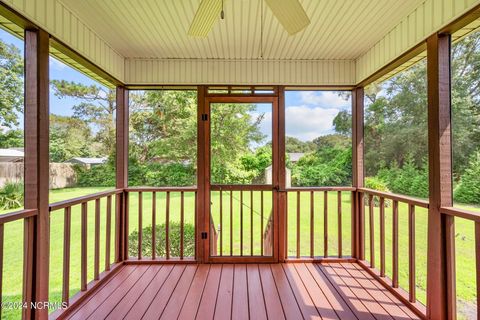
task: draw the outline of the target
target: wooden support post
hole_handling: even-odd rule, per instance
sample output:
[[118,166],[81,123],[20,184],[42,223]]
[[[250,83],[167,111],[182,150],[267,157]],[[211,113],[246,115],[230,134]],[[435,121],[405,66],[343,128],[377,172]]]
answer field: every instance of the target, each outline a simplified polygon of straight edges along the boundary
[[[25,176],[25,209],[38,209],[37,217],[27,219],[25,223],[25,240],[26,250],[24,268],[24,301],[28,304],[32,302],[43,303],[48,301],[49,271],[49,178],[49,34],[41,30],[25,30],[25,37]],[[29,318],[44,319],[48,318],[48,308],[31,309],[30,305],[23,310],[23,318]]]
[[[128,90],[123,87],[117,87],[116,90],[116,188],[121,189],[128,187],[128,154],[129,132],[129,111]],[[118,219],[116,222],[117,233],[116,244],[115,261],[118,262],[128,259],[128,216],[128,207],[127,195],[125,191],[119,198],[119,212]]]
[[287,248],[286,244],[287,240],[286,222],[287,210],[287,199],[288,193],[283,191],[286,190],[286,171],[285,138],[285,87],[279,85],[278,90],[278,186],[280,191],[277,196],[278,210],[278,222],[274,222],[278,225],[273,227],[278,229],[278,258],[279,262],[284,262],[287,256]]
[[[363,187],[364,183],[364,106],[364,91],[363,87],[357,87],[352,92],[352,167],[353,171],[352,186],[358,188]],[[352,256],[360,260],[364,260],[364,206],[363,195],[359,192],[354,192],[353,201],[352,205],[354,209],[352,212],[354,216],[352,226]]]
[[450,59],[450,48],[451,40],[450,35],[443,35],[435,34],[427,39],[427,67],[428,89],[428,143],[429,165],[429,195],[428,234],[427,292],[427,318],[432,319],[456,319],[456,313],[454,241],[454,222],[453,217],[440,214],[440,206],[452,206],[452,189],[451,136]]
[[209,181],[209,162],[207,158],[207,154],[209,146],[208,141],[206,124],[202,119],[202,114],[207,113],[205,102],[206,86],[198,86],[197,91],[197,175],[197,189],[196,198],[197,208],[196,212],[195,225],[196,230],[195,234],[195,257],[198,262],[206,262],[209,256],[209,251],[208,240],[202,239],[202,232],[209,232],[209,215],[210,209],[208,181]]

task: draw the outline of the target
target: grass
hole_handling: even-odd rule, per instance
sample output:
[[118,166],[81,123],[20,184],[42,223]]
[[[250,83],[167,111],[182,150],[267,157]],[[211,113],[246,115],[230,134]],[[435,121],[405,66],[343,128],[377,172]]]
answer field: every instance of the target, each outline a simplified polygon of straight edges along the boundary
[[[232,253],[237,256],[242,249],[243,254],[260,254],[262,232],[261,228],[262,210],[259,192],[243,192],[243,231],[240,227],[240,193],[234,191],[232,195],[233,218],[230,222],[230,194],[223,191],[222,222],[220,227],[220,192],[212,192],[212,215],[216,229],[223,230],[222,240],[218,240],[218,254],[222,242],[223,254],[230,254],[230,226],[232,230]],[[476,292],[474,256],[475,252],[474,223],[461,219],[456,219],[457,296],[459,300],[459,311],[475,307]],[[23,260],[23,221],[15,221],[5,225],[4,269],[3,274],[3,301],[21,301]],[[51,213],[50,248],[50,302],[61,301],[63,248],[63,209]],[[427,210],[416,207],[416,254],[417,298],[425,304],[427,236]],[[71,296],[80,290],[80,206],[76,206],[72,208],[71,225],[71,249],[70,292]],[[408,289],[408,207],[404,204],[399,205],[399,280],[402,287]],[[299,235],[300,233],[299,256],[310,256],[310,193],[303,191],[300,195]],[[338,229],[337,192],[329,192],[327,201],[328,223],[328,254],[335,257],[338,253]],[[323,256],[324,244],[324,194],[319,192],[314,194],[314,256]],[[343,255],[351,255],[351,219],[350,192],[344,192],[341,199],[342,209],[342,243]],[[288,254],[296,257],[297,211],[297,193],[289,193],[288,202]],[[72,188],[51,191],[50,202],[55,202],[105,190],[108,188]],[[88,210],[88,280],[93,280],[94,224],[94,202],[90,202]],[[392,258],[391,207],[386,209],[386,274],[391,277]],[[138,195],[132,194],[129,201],[130,205],[129,232],[138,230]],[[101,210],[100,266],[103,271],[105,252],[105,214],[106,202],[103,198],[101,202]],[[194,224],[194,193],[185,193],[184,203],[185,223]],[[152,211],[152,193],[143,193],[143,227],[151,225]],[[171,193],[170,202],[170,221],[180,221],[180,193]],[[159,225],[165,221],[165,193],[156,193],[157,209],[156,220]],[[379,211],[376,207],[374,211],[375,257],[376,265],[379,266]],[[265,227],[272,208],[272,194],[264,191],[263,219]],[[366,208],[366,257],[370,258],[368,208]],[[7,319],[17,319],[20,314],[20,310],[2,310],[2,316]],[[113,261],[114,253],[113,237],[114,215],[112,215],[112,227],[111,260]],[[243,247],[239,244],[243,233]],[[467,207],[476,211],[480,208]]]

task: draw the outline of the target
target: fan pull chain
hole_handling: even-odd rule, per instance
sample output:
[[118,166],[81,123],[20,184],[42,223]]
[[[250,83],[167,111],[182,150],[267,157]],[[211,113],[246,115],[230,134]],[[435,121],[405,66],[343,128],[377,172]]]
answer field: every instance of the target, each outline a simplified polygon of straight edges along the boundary
[[264,6],[263,4],[264,0],[260,0],[261,4],[261,26],[260,43],[260,58],[263,59],[263,42],[264,24]]
[[222,0],[222,6],[221,15],[221,19],[224,20],[224,0]]

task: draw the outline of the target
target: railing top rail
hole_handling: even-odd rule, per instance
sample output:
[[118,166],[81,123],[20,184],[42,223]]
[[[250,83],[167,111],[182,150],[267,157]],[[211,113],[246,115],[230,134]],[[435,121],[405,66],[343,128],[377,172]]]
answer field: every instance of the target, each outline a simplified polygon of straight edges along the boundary
[[381,197],[393,200],[407,203],[413,205],[425,208],[429,208],[429,202],[425,200],[415,198],[386,192],[379,191],[371,189],[365,188],[358,188],[357,191],[364,193],[372,194],[372,195]]
[[238,184],[240,185],[211,185],[210,189],[214,191],[271,191],[275,188],[271,185],[261,185],[257,184],[247,185],[242,185]]
[[343,186],[326,186],[324,187],[292,187],[286,188],[286,192],[293,191],[355,191],[356,189],[355,187]]
[[18,220],[30,217],[37,215],[37,210],[35,209],[24,209],[22,210],[16,211],[0,215],[0,225],[2,225],[6,223]]
[[480,213],[464,209],[457,208],[453,207],[441,207],[440,209],[441,213],[449,215],[466,219],[471,220],[476,222],[480,222]]
[[127,192],[180,192],[184,191],[187,192],[192,192],[197,191],[197,187],[195,186],[187,186],[185,187],[131,187],[125,188],[126,193]]
[[62,209],[87,202],[105,197],[116,194],[119,194],[123,192],[123,189],[112,189],[114,190],[110,190],[96,193],[84,196],[66,200],[53,203],[49,205],[49,212],[54,211]]

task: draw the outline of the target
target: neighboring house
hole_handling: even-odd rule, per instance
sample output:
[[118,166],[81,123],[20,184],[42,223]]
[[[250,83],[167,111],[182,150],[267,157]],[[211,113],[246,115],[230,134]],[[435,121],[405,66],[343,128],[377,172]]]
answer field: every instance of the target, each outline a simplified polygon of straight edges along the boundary
[[288,157],[288,159],[289,159],[291,163],[295,163],[299,161],[301,157],[302,158],[305,154],[306,153],[287,153]]
[[22,162],[24,158],[24,153],[23,148],[8,148],[6,149],[0,149],[0,162]]
[[84,166],[88,168],[90,168],[97,165],[103,164],[107,161],[107,157],[92,158],[74,157],[64,162],[66,163],[79,164]]
[[[267,184],[271,184],[272,182],[272,175],[273,177],[272,171],[272,167],[271,165],[265,169],[265,172],[264,177],[265,181],[261,181]],[[287,153],[288,158],[292,164],[293,164],[299,161],[299,159],[305,155],[305,153]],[[286,187],[291,187],[291,170],[287,168],[285,173],[286,175]]]

